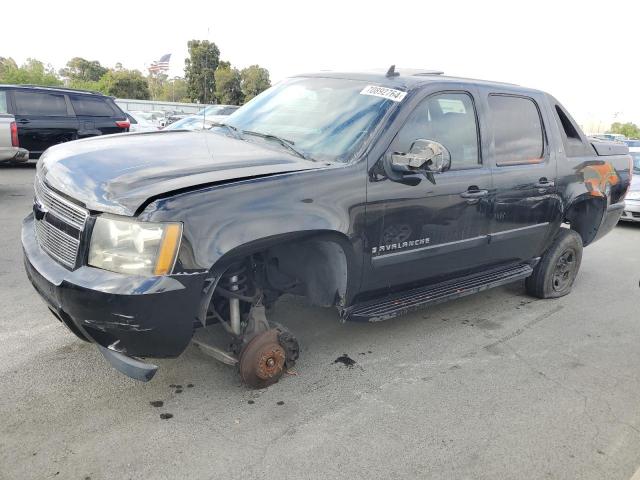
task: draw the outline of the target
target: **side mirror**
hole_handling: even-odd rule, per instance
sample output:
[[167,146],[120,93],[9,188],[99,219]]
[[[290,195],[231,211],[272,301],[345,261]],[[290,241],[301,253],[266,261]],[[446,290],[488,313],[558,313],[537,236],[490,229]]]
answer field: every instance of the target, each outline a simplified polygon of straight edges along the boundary
[[418,139],[412,144],[409,153],[400,153],[396,152],[391,155],[391,168],[397,172],[412,173],[424,172],[435,173],[441,173],[449,169],[451,164],[451,158],[450,153],[446,147],[438,142],[426,139]]

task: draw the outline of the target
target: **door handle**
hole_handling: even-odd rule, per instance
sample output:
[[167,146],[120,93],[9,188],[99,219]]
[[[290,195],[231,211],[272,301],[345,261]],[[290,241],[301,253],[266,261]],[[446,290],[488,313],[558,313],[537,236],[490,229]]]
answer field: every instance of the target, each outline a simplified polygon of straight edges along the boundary
[[489,192],[487,191],[489,190],[468,190],[460,194],[460,197],[467,199],[479,199],[487,196]]
[[488,196],[488,190],[481,190],[476,187],[470,187],[467,191],[460,193],[460,197],[466,199],[466,203],[470,205],[477,204],[481,198]]
[[544,177],[543,177],[539,179],[539,180],[534,186],[537,188],[544,189],[552,187],[555,185],[555,181],[551,181]]
[[22,124],[26,124],[30,123],[30,120],[26,119],[21,119],[17,121],[17,123]]

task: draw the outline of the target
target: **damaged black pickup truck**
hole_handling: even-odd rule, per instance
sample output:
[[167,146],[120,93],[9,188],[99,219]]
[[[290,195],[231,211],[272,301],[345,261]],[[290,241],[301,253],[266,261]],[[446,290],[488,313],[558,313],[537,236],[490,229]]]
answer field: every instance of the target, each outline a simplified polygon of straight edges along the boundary
[[[373,322],[389,319],[410,310],[523,279],[530,294],[543,299],[569,294],[580,265],[583,249],[611,230],[620,218],[631,176],[631,160],[626,146],[601,142],[591,144],[561,104],[547,93],[513,85],[448,77],[433,71],[397,71],[392,67],[385,73],[315,74],[292,77],[264,92],[208,131],[174,131],[118,135],[66,143],[50,148],[38,161],[33,212],[24,220],[22,238],[27,275],[54,315],[81,339],[95,343],[114,367],[135,378],[148,381],[158,369],[144,358],[177,357],[193,341],[217,359],[238,366],[242,379],[253,388],[275,383],[300,354],[295,334],[274,321],[272,306],[285,293],[305,296],[312,305],[336,306],[342,320]],[[202,341],[202,331],[217,341]]]

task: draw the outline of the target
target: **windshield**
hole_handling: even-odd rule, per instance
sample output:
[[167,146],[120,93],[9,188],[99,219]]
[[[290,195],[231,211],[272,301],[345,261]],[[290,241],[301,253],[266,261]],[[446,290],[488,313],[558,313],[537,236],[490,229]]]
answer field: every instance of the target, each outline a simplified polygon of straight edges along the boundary
[[[308,158],[323,161],[348,161],[368,136],[374,127],[389,109],[394,102],[388,99],[361,93],[367,84],[363,82],[344,79],[318,78],[292,78],[282,82],[264,92],[225,119],[224,122],[235,127],[239,130],[277,136],[293,146]],[[269,141],[255,135],[243,137],[249,141]]]
[[633,168],[635,173],[640,173],[640,152],[631,152],[631,154],[633,161]]

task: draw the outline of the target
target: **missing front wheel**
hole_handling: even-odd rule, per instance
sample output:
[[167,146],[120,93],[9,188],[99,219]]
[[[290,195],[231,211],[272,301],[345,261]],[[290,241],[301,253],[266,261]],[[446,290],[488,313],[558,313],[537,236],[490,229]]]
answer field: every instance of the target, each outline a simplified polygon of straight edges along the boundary
[[[202,351],[225,363],[238,365],[240,376],[247,385],[254,388],[263,388],[277,382],[284,372],[294,365],[299,356],[299,344],[294,335],[280,324],[268,321],[265,307],[263,303],[264,297],[262,290],[256,283],[255,266],[248,262],[232,264],[223,275],[214,293],[208,309],[207,325],[216,323],[221,327],[216,335],[217,346],[198,338],[194,343],[198,344]],[[226,348],[219,346],[225,342],[221,339],[226,338]],[[203,330],[212,330],[217,327],[211,326]]]

